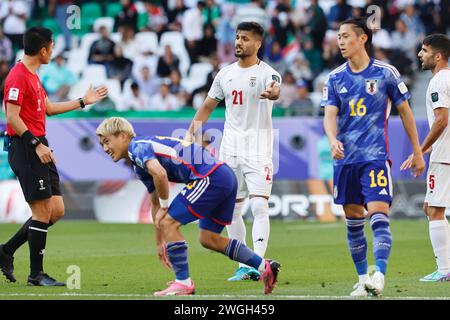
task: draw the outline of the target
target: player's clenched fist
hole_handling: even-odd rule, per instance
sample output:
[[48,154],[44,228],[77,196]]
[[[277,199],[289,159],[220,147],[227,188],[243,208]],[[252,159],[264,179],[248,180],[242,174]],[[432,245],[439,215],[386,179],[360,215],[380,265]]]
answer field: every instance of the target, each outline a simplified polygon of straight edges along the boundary
[[344,153],[344,149],[343,145],[339,140],[335,139],[335,140],[330,141],[330,146],[333,160],[334,159],[339,160],[343,159],[345,155]]

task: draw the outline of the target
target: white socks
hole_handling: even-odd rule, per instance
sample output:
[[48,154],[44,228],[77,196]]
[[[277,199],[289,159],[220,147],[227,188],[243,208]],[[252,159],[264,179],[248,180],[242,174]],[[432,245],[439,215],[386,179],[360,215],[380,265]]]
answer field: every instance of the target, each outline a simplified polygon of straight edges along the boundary
[[445,218],[445,220],[439,220],[429,221],[429,226],[430,238],[435,256],[439,272],[443,274],[448,274],[450,271],[450,256],[449,258],[450,250],[450,244],[449,227],[448,223]]
[[250,205],[252,213],[254,217],[252,233],[253,245],[253,251],[260,256],[264,258],[266,251],[268,243],[270,231],[269,211],[269,207],[268,200],[262,197],[255,197],[250,199]]
[[176,279],[175,281],[184,285],[188,286],[192,286],[192,283],[191,278],[188,278],[184,280],[180,280]]
[[[226,229],[227,227],[228,238],[238,240],[243,243],[246,244],[246,229],[242,214],[243,201],[239,202],[236,202],[233,214],[232,224],[228,225],[227,225]],[[239,263],[239,267],[247,267],[245,264]]]

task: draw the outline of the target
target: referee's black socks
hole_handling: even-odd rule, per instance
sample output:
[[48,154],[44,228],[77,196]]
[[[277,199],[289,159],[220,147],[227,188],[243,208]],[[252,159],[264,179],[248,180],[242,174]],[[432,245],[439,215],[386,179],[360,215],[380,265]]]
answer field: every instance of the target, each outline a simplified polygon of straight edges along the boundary
[[[28,237],[29,227],[31,223],[32,219],[33,218],[29,218],[16,233],[13,237],[11,237],[9,241],[4,244],[4,250],[6,254],[13,256],[17,249],[21,246],[26,242],[28,241]],[[53,223],[49,222],[48,227],[52,227]]]
[[48,223],[44,223],[36,220],[32,220],[29,227],[28,238],[29,247],[30,251],[30,259],[31,277],[36,277],[43,269],[43,260],[45,251],[46,241],[47,235]]

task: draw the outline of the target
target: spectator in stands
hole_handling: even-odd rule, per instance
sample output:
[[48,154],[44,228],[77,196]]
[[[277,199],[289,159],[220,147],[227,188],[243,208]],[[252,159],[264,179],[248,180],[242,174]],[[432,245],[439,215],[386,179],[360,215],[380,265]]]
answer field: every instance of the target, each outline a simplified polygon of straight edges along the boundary
[[181,75],[179,70],[175,69],[173,70],[172,70],[169,78],[170,80],[169,89],[170,93],[175,95],[177,97],[178,101],[181,106],[185,106],[186,105],[188,100],[189,100],[189,95],[186,90],[181,84]]
[[67,96],[71,88],[78,80],[74,73],[67,68],[66,61],[63,55],[59,54],[51,63],[46,66],[43,66],[42,69],[41,81],[43,86],[48,94],[51,101],[65,101],[69,100]]
[[314,77],[320,73],[322,71],[323,67],[323,62],[322,55],[320,50],[315,48],[312,39],[308,37],[305,37],[303,44],[303,48],[302,52],[303,52],[305,58],[309,63],[310,70],[312,71]]
[[67,21],[68,15],[67,10],[69,6],[73,5],[73,0],[50,0],[48,6],[49,16],[55,16],[59,27],[62,32],[64,37],[65,45],[64,51],[69,51],[72,46],[72,34],[67,25]]
[[417,56],[416,51],[418,44],[416,35],[409,30],[405,22],[401,19],[397,19],[396,24],[395,23],[396,28],[391,37],[392,41],[392,48],[397,49],[403,53],[413,64],[414,69],[414,63],[417,59],[416,58]]
[[130,87],[130,88],[125,95],[123,100],[123,104],[124,110],[133,110],[137,111],[148,110],[149,106],[149,97],[141,91],[141,90],[136,82],[133,82]]
[[163,56],[159,58],[157,68],[157,73],[159,77],[164,78],[169,77],[170,73],[173,69],[179,69],[179,60],[173,53],[170,45],[166,45],[164,49],[164,54]]
[[374,47],[374,58],[380,61],[384,62],[388,64],[391,64],[388,54],[388,50],[383,48],[378,47]]
[[307,12],[310,17],[305,29],[305,33],[310,36],[314,44],[314,48],[322,51],[322,44],[325,37],[326,32],[327,28],[327,22],[325,14],[323,10],[319,5],[317,0],[311,0],[311,4],[307,11]]
[[342,56],[339,49],[337,41],[337,33],[334,31],[328,31],[325,39],[323,47],[323,55],[322,55],[324,66],[330,71],[331,71],[342,64],[346,62],[346,61]]
[[122,4],[122,9],[119,13],[115,18],[114,30],[121,32],[122,28],[125,26],[131,27],[136,33],[138,31],[137,26],[138,12],[133,0],[120,0],[121,6]]
[[231,24],[232,17],[234,16],[235,8],[233,4],[225,2],[221,5],[222,14],[219,23],[217,31],[218,49],[218,58],[221,63],[229,63],[234,62],[236,58],[234,54],[235,31]]
[[328,24],[330,29],[336,30],[338,29],[340,24],[352,16],[352,6],[348,4],[346,0],[335,0],[336,4],[331,7],[328,16]]
[[275,9],[272,16],[271,21],[271,28],[275,38],[280,45],[282,50],[288,43],[288,36],[290,32],[295,33],[294,28],[289,16],[289,8],[283,4],[278,4]]
[[206,24],[204,27],[203,37],[198,43],[198,51],[197,49],[198,60],[203,61],[207,59],[213,54],[217,53],[217,40],[215,37],[215,33],[214,26],[211,24]]
[[169,84],[165,82],[161,83],[159,92],[151,97],[150,102],[150,109],[157,111],[170,111],[179,110],[181,107],[176,96],[170,93]]
[[293,103],[293,102],[296,98],[297,92],[296,81],[293,75],[290,71],[286,71],[288,72],[285,72],[283,77],[283,81],[281,85],[281,89],[280,89],[283,94],[279,96],[281,97],[276,101],[276,106],[281,106],[282,108],[286,108]]
[[109,34],[108,28],[105,26],[100,26],[99,31],[100,35],[100,39],[96,40],[91,46],[88,59],[88,64],[102,64],[108,69],[109,63],[113,60],[114,56],[114,51],[115,43],[110,39]]
[[382,28],[380,29],[374,29],[373,32],[372,42],[372,46],[376,48],[390,49],[392,45],[391,37],[388,31]]
[[147,13],[148,17],[148,22],[147,27],[148,31],[152,31],[158,34],[158,40],[163,32],[167,31],[167,24],[168,20],[162,7],[157,5],[151,0],[145,0],[144,3],[145,9]]
[[266,57],[267,63],[280,73],[282,74],[287,70],[287,66],[285,60],[283,59],[281,47],[277,40],[273,40],[271,44],[266,47]]
[[269,26],[269,20],[267,16],[266,11],[263,9],[264,7],[260,0],[251,0],[250,4],[240,6],[237,8],[236,13],[233,18],[231,24],[234,30],[240,22],[247,21],[252,21],[256,22],[262,26],[263,26],[264,30],[268,30]]
[[183,35],[185,39],[185,45],[189,55],[191,63],[195,63],[198,62],[198,45],[199,41],[203,38],[203,30],[204,18],[202,14],[203,9],[206,5],[204,1],[198,1],[197,6],[186,11],[185,12],[182,19],[182,29]]
[[311,69],[310,69],[308,60],[305,59],[304,54],[300,52],[294,59],[292,64],[289,66],[289,70],[293,75],[295,79],[304,79],[310,81],[313,79],[313,75]]
[[2,26],[1,28],[0,26],[0,61],[4,61],[8,64],[12,63],[13,57],[12,43],[10,39],[4,35]]
[[400,19],[402,19],[405,23],[409,31],[411,31],[416,37],[416,43],[421,44],[425,36],[425,27],[420,18],[419,15],[416,10],[414,4],[410,3],[405,8],[403,13],[401,14]]
[[129,59],[135,59],[139,54],[139,46],[135,38],[135,33],[134,29],[130,26],[128,25],[124,25],[121,29],[120,34],[121,32],[121,39],[119,43],[117,44],[122,47],[123,51],[123,56]]
[[204,17],[204,20],[205,24],[210,24],[217,28],[221,14],[219,6],[216,4],[214,0],[206,0],[205,2],[205,6],[202,13]]
[[296,97],[292,104],[288,106],[287,115],[294,116],[309,115],[307,116],[317,115],[313,102],[309,96],[308,84],[304,80],[300,79],[296,82],[297,91]]
[[181,31],[181,23],[184,12],[188,9],[185,5],[183,0],[176,0],[176,4],[175,4],[174,8],[170,9],[169,10],[167,14],[168,22],[167,28],[171,31]]
[[149,97],[152,97],[159,89],[160,81],[157,77],[153,77],[153,76],[150,70],[147,66],[143,66],[141,70],[141,76],[137,80],[139,87],[142,92]]
[[123,57],[123,51],[122,46],[116,45],[114,49],[114,59],[110,62],[108,70],[107,69],[108,78],[115,79],[119,80],[121,84],[121,88],[123,88],[124,83],[127,79],[131,77],[132,71],[132,67],[133,63],[130,59]]
[[[3,101],[4,95],[4,89],[5,81],[10,69],[9,66],[8,62],[3,60],[0,60],[0,100]],[[0,109],[1,111],[1,107]]]
[[139,52],[141,53],[133,58],[134,63],[132,72],[133,78],[138,79],[142,76],[141,69],[145,66],[149,68],[151,74],[157,74],[157,70],[158,62],[159,57],[152,52],[152,48],[150,48],[149,44],[144,42],[145,43],[139,43]]
[[30,7],[28,1],[16,0],[1,1],[0,14],[0,19],[3,23],[3,29],[4,33],[11,41],[15,49],[23,49],[23,35],[26,30],[26,21],[29,15],[30,11]]

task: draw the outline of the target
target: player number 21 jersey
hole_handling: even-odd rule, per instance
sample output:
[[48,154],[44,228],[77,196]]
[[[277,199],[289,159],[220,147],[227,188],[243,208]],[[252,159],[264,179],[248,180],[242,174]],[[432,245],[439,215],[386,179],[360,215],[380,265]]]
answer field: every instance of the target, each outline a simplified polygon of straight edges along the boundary
[[281,85],[281,78],[280,74],[267,64],[261,61],[258,63],[248,68],[240,68],[237,62],[222,68],[215,78],[208,94],[209,97],[220,101],[225,99],[226,111],[226,118],[220,151],[221,155],[227,155],[244,157],[251,160],[261,160],[272,159],[273,140],[272,119],[271,117],[272,113],[273,101],[268,99],[259,99],[260,94],[270,85],[272,81],[276,81],[276,85]]

